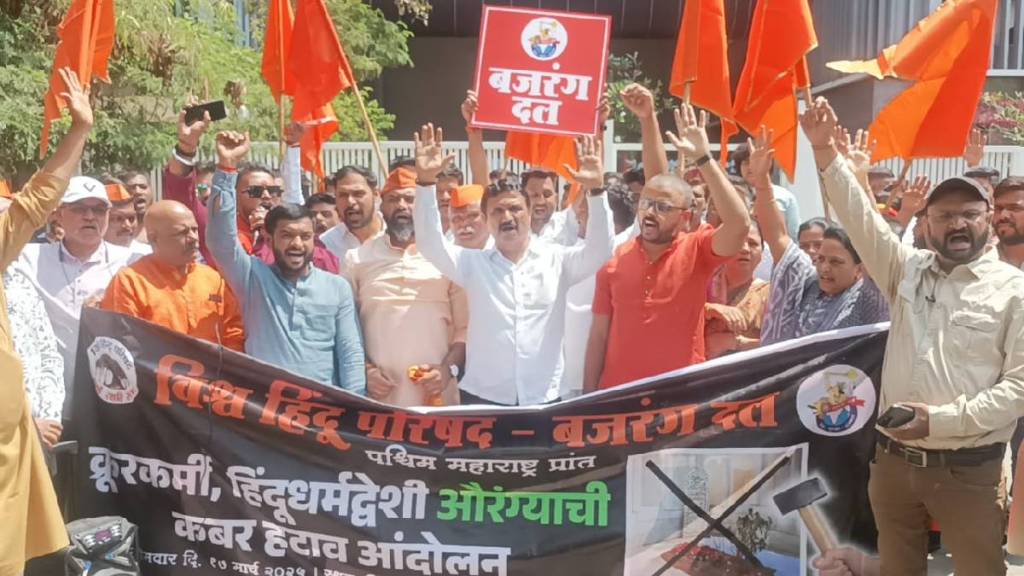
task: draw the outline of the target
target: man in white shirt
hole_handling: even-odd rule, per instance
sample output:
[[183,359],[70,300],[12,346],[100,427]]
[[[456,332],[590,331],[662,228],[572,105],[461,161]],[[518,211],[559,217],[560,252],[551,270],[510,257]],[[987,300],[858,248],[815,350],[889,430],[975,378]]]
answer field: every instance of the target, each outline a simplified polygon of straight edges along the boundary
[[146,243],[141,242],[135,239],[139,234],[140,223],[136,206],[136,201],[118,179],[112,178],[103,178],[108,198],[111,203],[105,240],[109,243],[129,248],[135,254],[142,256],[152,253],[151,247]]
[[574,212],[569,209],[558,211],[558,198],[555,184],[557,177],[555,173],[540,169],[533,169],[522,174],[521,179],[523,189],[529,197],[531,208],[531,228],[534,234],[541,239],[569,246],[574,245],[577,238],[577,223]]
[[59,243],[27,245],[14,265],[34,285],[43,301],[58,341],[58,347],[64,359],[64,380],[67,390],[64,406],[65,419],[69,416],[73,398],[75,364],[81,307],[99,302],[115,274],[132,260],[132,253],[129,248],[112,244],[104,240],[111,205],[104,185],[92,177],[72,177],[56,216],[64,231],[63,240]]
[[383,221],[376,211],[376,202],[379,198],[378,183],[373,173],[365,168],[354,166],[345,166],[335,173],[336,205],[340,222],[335,226],[322,234],[319,238],[337,258],[343,269],[348,252],[357,249],[364,243],[380,235],[383,231]]
[[417,186],[414,221],[417,244],[422,254],[450,279],[465,289],[471,309],[467,341],[467,369],[460,386],[463,404],[484,403],[507,405],[532,405],[557,400],[563,367],[562,346],[565,323],[565,298],[569,287],[592,275],[611,257],[613,237],[611,218],[601,186],[603,173],[598,143],[588,136],[579,145],[580,168],[573,176],[587,191],[589,213],[585,245],[570,248],[532,237],[530,200],[526,193],[508,181],[489,188],[481,202],[496,247],[483,250],[467,250],[444,240],[434,186],[437,176],[455,157],[443,155],[440,131],[428,123],[417,136],[416,156]]
[[[586,349],[593,320],[592,308],[596,283],[596,276],[592,275],[569,288],[566,299],[566,316],[564,342],[564,368],[560,391],[561,400],[579,396],[582,392]],[[631,191],[623,184],[605,185],[605,193],[612,213],[615,233],[614,240],[614,248],[616,249],[638,235],[640,230],[636,218],[636,205],[633,201]],[[577,246],[582,246],[585,242],[589,212],[586,198],[581,194],[572,205],[579,225]]]

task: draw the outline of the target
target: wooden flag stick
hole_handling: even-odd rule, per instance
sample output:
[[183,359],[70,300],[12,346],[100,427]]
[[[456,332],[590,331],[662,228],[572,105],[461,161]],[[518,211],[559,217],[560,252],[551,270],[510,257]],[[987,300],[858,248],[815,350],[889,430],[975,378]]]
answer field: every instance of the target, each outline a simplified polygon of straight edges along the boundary
[[689,105],[691,101],[692,84],[691,80],[684,83],[684,88],[683,99],[684,103]]
[[901,172],[896,184],[897,186],[901,186],[906,179],[908,175],[913,163],[913,159],[907,159],[904,161],[904,165]]
[[[286,97],[285,92],[286,87],[285,36],[283,27],[279,21],[276,27],[276,36],[275,41],[277,45],[278,73],[279,88],[280,92],[279,97],[278,108],[280,161],[283,168],[286,159],[285,114]],[[283,18],[286,14],[282,14],[282,8],[288,8],[277,3],[278,18]],[[299,176],[301,180],[301,169]]]
[[[819,173],[818,177],[819,183],[819,190],[821,197],[823,211],[824,217],[827,221],[831,222],[829,211],[829,202],[824,190],[824,183]],[[811,110],[814,102],[812,93],[809,86],[805,86],[801,93],[806,103],[807,111]]]
[[368,116],[364,101],[360,91],[359,87],[354,78],[352,87],[356,96],[357,102],[375,153],[377,157],[382,174],[381,179],[386,179],[389,173],[387,164],[382,153],[377,136]]
[[285,97],[282,93],[278,107],[279,137],[280,154],[282,166],[285,161],[286,149],[285,124]]

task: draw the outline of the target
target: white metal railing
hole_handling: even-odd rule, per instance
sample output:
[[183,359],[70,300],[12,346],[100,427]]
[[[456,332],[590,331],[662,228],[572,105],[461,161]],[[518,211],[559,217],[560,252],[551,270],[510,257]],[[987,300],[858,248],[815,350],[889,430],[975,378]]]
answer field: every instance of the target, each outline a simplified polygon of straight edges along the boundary
[[[1001,177],[1024,174],[1024,147],[1016,146],[997,146],[993,145],[986,147],[983,165],[999,170]],[[966,165],[962,158],[930,158],[915,160],[908,174],[911,177],[918,175],[927,175],[933,184],[953,176],[962,175],[966,169]],[[890,168],[898,177],[903,168],[903,161],[899,159],[890,159],[880,163]]]
[[997,73],[1012,71],[1019,73],[1024,71],[1024,20],[1024,0],[1002,0],[999,5],[999,11],[994,32],[994,36],[991,69]]
[[[356,165],[368,168],[377,175],[379,182],[387,177],[381,174],[369,142],[329,142],[324,145],[323,155],[326,173],[331,174],[346,165]],[[984,164],[998,170],[1002,176],[1013,175],[1024,175],[1024,146],[986,146]],[[967,167],[961,158],[932,158],[915,160],[909,174],[913,176],[926,174],[933,183],[952,176],[962,174]],[[638,143],[619,143],[611,142],[606,144],[605,164],[608,172],[621,169],[627,156],[638,159],[643,146]],[[255,142],[252,149],[251,160],[274,169],[279,169],[279,145],[275,142]],[[404,156],[411,157],[414,152],[414,143],[410,141],[381,141],[382,152],[388,164]],[[505,168],[504,142],[485,142],[489,170]],[[456,166],[468,173],[468,143],[463,141],[445,143],[445,148],[456,155]],[[881,163],[898,175],[903,167],[903,160],[891,159]],[[151,171],[151,181],[156,191],[161,190],[161,168]],[[527,166],[514,158],[507,167],[518,174]],[[670,161],[675,155],[672,145],[666,143]],[[712,149],[717,152],[719,146],[713,142]],[[734,149],[739,145],[733,143],[729,148]]]

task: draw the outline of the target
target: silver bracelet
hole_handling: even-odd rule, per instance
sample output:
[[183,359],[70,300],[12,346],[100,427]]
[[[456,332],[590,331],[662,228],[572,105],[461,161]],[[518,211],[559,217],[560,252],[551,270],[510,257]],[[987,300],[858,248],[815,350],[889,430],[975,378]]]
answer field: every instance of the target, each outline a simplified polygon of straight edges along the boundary
[[194,167],[197,161],[193,158],[191,159],[184,157],[178,152],[176,147],[172,149],[172,154],[175,159],[179,162],[189,167]]

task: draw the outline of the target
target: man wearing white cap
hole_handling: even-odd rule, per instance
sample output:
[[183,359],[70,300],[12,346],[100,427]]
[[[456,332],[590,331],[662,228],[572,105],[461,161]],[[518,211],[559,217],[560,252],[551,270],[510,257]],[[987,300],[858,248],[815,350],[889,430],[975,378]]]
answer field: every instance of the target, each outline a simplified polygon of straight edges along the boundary
[[111,204],[105,186],[96,179],[78,176],[72,178],[57,213],[57,218],[66,233],[59,243],[27,245],[14,266],[29,278],[40,294],[53,327],[64,362],[64,379],[66,387],[64,418],[70,417],[80,315],[82,306],[95,304],[100,300],[114,275],[132,259],[131,249],[104,241]]

